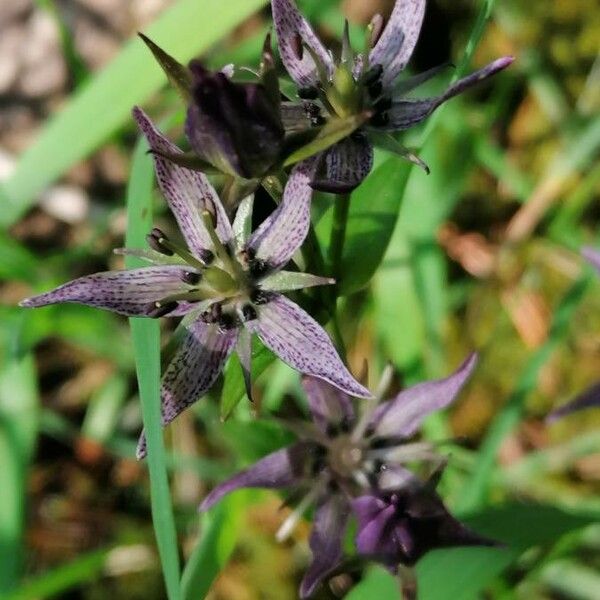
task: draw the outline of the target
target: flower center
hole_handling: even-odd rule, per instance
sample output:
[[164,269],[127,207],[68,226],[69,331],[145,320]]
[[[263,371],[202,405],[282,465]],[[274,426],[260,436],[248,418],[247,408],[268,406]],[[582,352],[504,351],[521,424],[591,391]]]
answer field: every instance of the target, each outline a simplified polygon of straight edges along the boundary
[[355,472],[361,468],[365,454],[362,444],[353,440],[350,435],[342,435],[332,439],[328,449],[328,454],[327,458],[330,468],[340,476],[346,478],[350,478]]

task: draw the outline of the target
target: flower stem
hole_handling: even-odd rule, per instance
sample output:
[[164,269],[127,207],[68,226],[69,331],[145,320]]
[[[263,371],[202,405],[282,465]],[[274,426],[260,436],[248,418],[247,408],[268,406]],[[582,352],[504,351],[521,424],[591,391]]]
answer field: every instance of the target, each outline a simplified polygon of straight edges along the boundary
[[350,194],[339,194],[336,199],[334,206],[333,220],[330,239],[330,243],[328,251],[328,268],[329,274],[337,280],[339,286],[339,278],[341,274],[342,260],[350,202]]

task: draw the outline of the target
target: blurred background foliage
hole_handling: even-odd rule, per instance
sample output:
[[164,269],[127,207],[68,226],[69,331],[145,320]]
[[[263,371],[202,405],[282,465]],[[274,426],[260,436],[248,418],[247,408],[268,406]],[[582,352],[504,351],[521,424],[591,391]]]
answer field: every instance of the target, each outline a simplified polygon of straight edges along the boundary
[[[577,255],[581,244],[598,245],[600,174],[600,11],[595,0],[536,0],[522,1],[429,0],[424,27],[410,69],[418,72],[449,60],[460,65],[481,14],[491,16],[470,62],[473,69],[505,53],[517,56],[515,64],[491,83],[446,105],[426,127],[407,136],[432,169],[430,177],[413,168],[406,187],[385,188],[402,164],[378,154],[377,169],[353,197],[346,262],[350,293],[344,298],[344,332],[354,373],[368,360],[373,379],[388,359],[398,368],[397,387],[448,373],[471,349],[479,349],[482,361],[472,381],[450,413],[429,420],[424,435],[444,442],[451,458],[441,489],[450,506],[481,532],[505,541],[506,548],[436,551],[420,562],[420,599],[519,598],[590,600],[600,597],[600,503],[600,413],[588,411],[548,427],[544,415],[598,379],[600,368],[600,284]],[[146,465],[134,460],[135,441],[141,422],[131,338],[125,319],[73,304],[30,312],[14,307],[25,296],[77,276],[123,265],[111,250],[122,245],[127,224],[125,198],[136,134],[128,110],[141,102],[155,119],[168,119],[174,137],[181,135],[182,106],[134,32],[144,30],[182,62],[199,55],[210,65],[256,65],[271,15],[262,0],[36,0],[12,0],[0,4],[0,517],[0,597],[5,598],[158,599],[166,597],[153,535]],[[266,419],[255,420],[244,400],[224,424],[220,422],[220,387],[170,427],[166,436],[176,525],[183,558],[201,567],[184,576],[184,597],[241,600],[294,598],[308,555],[306,523],[282,546],[273,540],[284,513],[275,494],[241,492],[201,523],[195,509],[208,485],[289,440],[287,433]],[[300,0],[299,4],[327,40],[338,37],[346,14],[356,41],[373,13],[391,11],[392,0]],[[255,386],[264,410],[287,415],[306,410],[296,375],[283,365],[265,360],[266,371]],[[381,570],[373,568],[347,598],[398,598],[397,588]],[[354,259],[370,252],[386,254],[373,283],[362,286],[371,266]],[[314,200],[318,231],[325,231],[332,197],[321,195]],[[318,597],[342,597],[352,581],[342,576]],[[163,203],[155,193],[155,223],[173,229]],[[230,368],[224,386],[242,391]]]

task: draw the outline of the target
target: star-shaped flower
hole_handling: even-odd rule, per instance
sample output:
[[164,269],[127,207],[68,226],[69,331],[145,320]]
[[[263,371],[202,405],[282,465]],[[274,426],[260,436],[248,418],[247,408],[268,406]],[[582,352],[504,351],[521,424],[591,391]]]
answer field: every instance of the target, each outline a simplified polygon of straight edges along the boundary
[[407,389],[388,401],[378,404],[378,400],[388,387],[390,372],[384,377],[375,398],[360,416],[356,414],[349,396],[339,389],[312,377],[305,377],[303,382],[312,418],[312,424],[298,423],[288,425],[298,434],[299,442],[272,453],[213,489],[201,504],[201,510],[207,510],[227,494],[239,488],[292,488],[301,499],[296,509],[284,523],[278,535],[281,540],[288,534],[307,507],[314,503],[316,507],[310,542],[313,560],[302,582],[300,593],[303,598],[310,596],[324,578],[341,563],[344,532],[352,510],[352,500],[367,495],[403,494],[405,487],[414,488],[416,477],[405,465],[410,462],[423,461],[437,470],[444,460],[429,443],[409,441],[427,415],[450,405],[476,366],[476,355],[471,355],[456,372],[444,379],[426,382]]
[[292,102],[282,104],[283,121],[287,128],[297,127],[303,120],[318,125],[327,119],[346,118],[352,115],[365,115],[365,123],[351,135],[322,153],[319,167],[313,182],[314,188],[334,192],[347,192],[356,187],[372,169],[373,151],[372,141],[426,167],[420,160],[395,140],[390,133],[407,129],[424,120],[441,104],[510,65],[513,57],[503,57],[453,84],[441,96],[418,99],[407,98],[406,94],[440,72],[442,66],[402,81],[396,81],[410,59],[419,36],[425,11],[425,0],[397,0],[388,22],[385,26],[381,15],[376,15],[369,26],[366,54],[355,54],[351,48],[346,27],[340,57],[335,57],[322,43],[297,8],[294,0],[271,0],[272,10],[281,58],[289,74],[298,87],[298,96],[303,100],[302,105]]
[[[369,397],[370,392],[356,381],[342,362],[324,329],[299,306],[280,293],[333,282],[332,280],[308,274],[282,270],[305,239],[309,226],[312,189],[309,184],[310,162],[301,163],[291,172],[280,206],[250,235],[252,198],[243,201],[232,226],[216,193],[204,175],[177,165],[160,155],[180,152],[155,127],[139,108],[133,114],[153,151],[159,185],[179,225],[187,246],[177,245],[156,228],[148,237],[152,251],[120,251],[148,258],[150,266],[124,271],[100,273],[71,281],[49,292],[21,301],[22,306],[37,307],[66,302],[74,302],[105,309],[125,315],[143,317],[184,316],[185,338],[163,376],[161,388],[163,425],[168,424],[212,386],[232,351],[237,350],[250,396],[251,336],[255,332],[265,345],[293,368],[323,379],[352,396]],[[146,454],[143,434],[138,447],[138,458]]]

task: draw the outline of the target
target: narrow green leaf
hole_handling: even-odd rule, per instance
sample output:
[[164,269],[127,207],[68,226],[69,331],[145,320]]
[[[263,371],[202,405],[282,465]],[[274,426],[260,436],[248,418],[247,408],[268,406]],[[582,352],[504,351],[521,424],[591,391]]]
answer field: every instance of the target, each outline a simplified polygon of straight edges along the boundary
[[[27,490],[27,472],[32,455],[37,434],[39,403],[35,365],[32,354],[21,356],[16,355],[7,347],[3,347],[4,363],[0,370],[0,465],[0,530],[0,592],[5,592],[14,587],[20,576],[24,557],[23,546],[23,536],[25,523]],[[14,340],[4,340],[6,346]]]
[[192,80],[190,71],[146,36],[140,32],[138,35],[150,50],[156,60],[162,68],[168,79],[178,92],[184,101],[189,102],[191,98],[191,91],[190,91]]
[[[237,405],[246,395],[245,387],[240,362],[236,354],[233,354],[229,360],[224,372],[224,383],[221,398],[221,418],[224,420],[228,418]],[[252,360],[252,371],[253,381],[261,375],[265,370],[275,359],[275,355],[262,345],[253,345]]]
[[345,600],[371,600],[375,599],[388,600],[401,600],[401,596],[398,579],[381,567],[372,567],[367,572],[364,578],[345,596]]
[[203,524],[201,537],[186,565],[181,581],[184,600],[199,600],[205,597],[220,570],[225,566],[235,547],[246,503],[245,492],[239,492],[224,499],[208,514],[203,516]]
[[[152,513],[155,533],[169,600],[179,600],[181,596],[179,577],[180,571],[177,537],[170,494],[165,451],[162,432],[160,406],[160,332],[158,320],[138,318],[130,318],[140,398],[148,451],[147,460],[150,476]],[[126,242],[128,247],[144,247],[145,236],[152,226],[152,210],[153,166],[144,141],[140,141],[136,147],[127,194],[128,221]],[[127,257],[127,267],[141,266],[141,260],[134,257]]]
[[4,597],[4,600],[38,600],[48,598],[54,598],[65,597],[67,591],[80,584],[89,582],[101,576],[106,562],[108,550],[99,550],[84,555],[55,569],[42,574],[26,582],[18,589]]
[[[0,189],[0,226],[6,227],[15,222],[35,201],[37,194],[75,163],[84,158],[128,120],[132,105],[143,102],[164,84],[164,75],[149,55],[143,43],[136,37],[128,42],[118,56],[77,94],[62,111],[55,116],[36,141],[22,157],[14,173]],[[265,5],[267,0],[181,0],[165,11],[146,32],[150,37],[163,45],[182,62],[207,49],[256,10]]]
[[368,283],[381,263],[395,227],[411,168],[411,164],[393,156],[379,166],[352,195],[346,233],[342,262],[342,275],[339,284],[340,293],[346,295],[356,291]]
[[325,125],[321,129],[313,140],[291,153],[286,159],[284,163],[285,167],[295,164],[325,150],[348,136],[362,125],[367,120],[367,115],[362,114],[344,118],[340,118],[332,119]]

